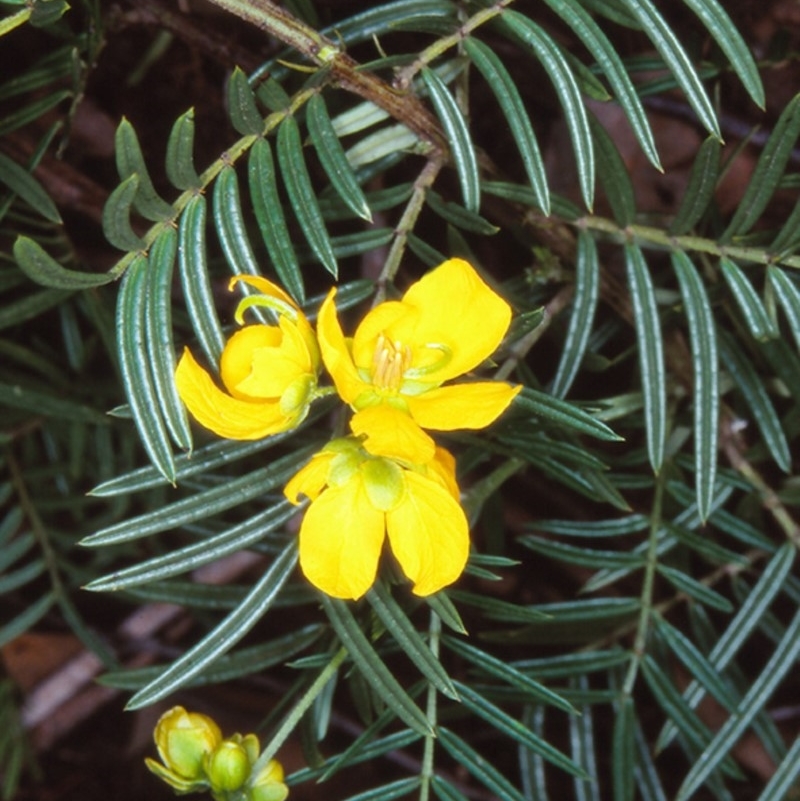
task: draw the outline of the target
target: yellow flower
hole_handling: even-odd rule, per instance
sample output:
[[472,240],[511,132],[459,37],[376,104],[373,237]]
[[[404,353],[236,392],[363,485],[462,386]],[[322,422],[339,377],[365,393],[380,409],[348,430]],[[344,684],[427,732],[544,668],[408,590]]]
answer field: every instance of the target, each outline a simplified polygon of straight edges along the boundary
[[161,716],[154,731],[154,738],[162,764],[148,757],[145,761],[148,768],[177,791],[183,793],[207,786],[204,765],[205,758],[222,742],[222,736],[219,728],[213,720],[205,715],[197,713],[189,713],[182,707],[176,706]]
[[356,411],[351,426],[356,435],[380,436],[393,452],[414,463],[426,463],[434,457],[435,443],[423,430],[481,429],[495,420],[508,406],[521,388],[497,381],[440,385],[472,370],[491,355],[503,339],[511,319],[511,309],[505,301],[489,288],[466,261],[454,257],[437,267],[411,286],[400,301],[383,302],[370,311],[359,325],[352,340],[345,339],[334,308],[335,289],[330,292],[320,310],[317,329],[322,358],[335,383],[339,395]]
[[468,523],[459,502],[459,493],[455,478],[455,461],[448,451],[437,447],[428,463],[411,465],[382,449],[382,441],[369,438],[363,443],[353,438],[333,440],[290,480],[284,491],[290,502],[297,504],[302,493],[312,501],[302,520],[299,537],[300,565],[307,579],[326,594],[340,598],[357,599],[369,590],[376,577],[380,554],[387,535],[393,553],[407,577],[414,583],[413,592],[421,596],[432,594],[456,580],[464,569],[469,551]]
[[245,297],[237,308],[236,319],[241,325],[245,309],[254,305],[267,307],[278,313],[278,325],[254,324],[243,327],[228,340],[221,356],[220,375],[227,392],[220,390],[209,374],[196,362],[188,348],[184,351],[176,370],[175,379],[178,392],[185,405],[198,422],[220,436],[232,439],[250,440],[287,430],[299,424],[306,415],[316,390],[320,358],[316,339],[308,321],[289,296],[277,286],[262,277],[238,276],[231,279],[230,288],[240,281],[255,288],[262,294]]

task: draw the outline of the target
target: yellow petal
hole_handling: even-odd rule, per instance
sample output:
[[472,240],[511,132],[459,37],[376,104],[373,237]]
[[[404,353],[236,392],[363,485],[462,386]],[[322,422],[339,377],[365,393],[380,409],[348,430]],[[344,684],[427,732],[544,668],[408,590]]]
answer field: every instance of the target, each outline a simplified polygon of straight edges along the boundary
[[187,348],[177,366],[175,376],[176,387],[182,400],[193,417],[202,425],[222,437],[240,440],[253,440],[286,430],[294,423],[294,417],[288,417],[281,412],[279,402],[250,402],[232,397],[218,388],[209,375],[194,359]]
[[426,465],[428,477],[441,483],[456,501],[460,502],[460,492],[456,478],[456,464],[455,459],[451,453],[442,447],[437,447],[434,459]]
[[297,303],[280,287],[262,276],[242,275],[232,277],[229,283],[229,290],[233,289],[237,283],[241,282],[252,287],[262,294],[280,299],[293,307],[297,310]]
[[236,391],[252,398],[280,398],[289,386],[301,377],[312,375],[314,369],[305,341],[294,324],[285,317],[281,317],[280,326],[281,340],[277,346],[256,348],[252,353],[250,373],[235,386]]
[[386,514],[387,531],[392,550],[407,577],[414,583],[413,592],[421,596],[430,595],[455,581],[462,573],[467,561],[469,550],[468,524],[462,508],[447,490],[437,482],[411,471],[406,471],[407,494],[398,507]]
[[347,403],[352,403],[361,393],[370,387],[359,378],[337,317],[334,301],[336,291],[334,287],[328,294],[320,309],[317,322],[317,330],[319,345],[323,361],[335,384],[340,397]]
[[461,429],[478,429],[486,427],[504,412],[521,388],[497,381],[491,382],[461,383],[433,389],[416,396],[405,396],[411,416],[421,427],[435,430],[446,431]]
[[355,435],[366,437],[363,446],[371,455],[387,457],[414,464],[425,464],[433,458],[435,451],[435,443],[407,413],[386,403],[383,403],[357,411],[350,422],[351,429]]
[[296,505],[300,502],[299,498],[301,494],[306,496],[312,501],[316,499],[328,481],[328,473],[335,454],[324,451],[314,455],[308,464],[295,474],[284,488],[284,495],[292,504]]
[[329,487],[311,504],[304,517],[299,536],[300,566],[306,578],[320,590],[333,597],[349,599],[359,599],[374,583],[385,532],[384,514],[370,504],[362,482],[356,473],[354,479],[341,487]]
[[[414,308],[419,316],[405,315],[386,330],[386,335],[410,345],[415,354],[411,366],[427,366],[423,381],[437,384],[472,370],[492,354],[504,337],[511,319],[511,310],[508,304],[487,285],[467,262],[461,259],[450,259],[431,271],[410,287],[402,299],[402,303]],[[449,353],[450,359],[440,359],[438,353]],[[436,365],[437,359],[442,365],[436,369],[431,369],[431,365]]]
[[238,397],[242,396],[237,388],[250,374],[252,370],[253,353],[262,348],[271,348],[280,344],[283,335],[278,327],[265,325],[249,325],[235,332],[227,342],[220,358],[220,376],[225,387],[233,394]]

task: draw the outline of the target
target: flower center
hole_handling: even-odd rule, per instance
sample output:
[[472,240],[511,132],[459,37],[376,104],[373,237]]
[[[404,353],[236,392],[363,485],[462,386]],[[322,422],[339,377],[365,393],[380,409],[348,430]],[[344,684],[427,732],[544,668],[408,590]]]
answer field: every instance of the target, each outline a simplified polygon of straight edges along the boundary
[[387,338],[384,334],[380,334],[377,339],[372,362],[372,382],[376,388],[396,391],[400,388],[406,369],[410,366],[412,355],[410,347],[398,341],[393,341]]

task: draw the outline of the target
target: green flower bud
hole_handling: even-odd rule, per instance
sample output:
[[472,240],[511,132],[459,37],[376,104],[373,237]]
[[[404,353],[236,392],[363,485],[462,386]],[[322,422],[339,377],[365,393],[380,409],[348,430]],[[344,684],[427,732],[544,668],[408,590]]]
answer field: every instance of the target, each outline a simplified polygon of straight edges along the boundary
[[236,735],[223,741],[205,758],[205,770],[213,792],[219,794],[234,791],[240,789],[250,775],[251,764],[247,750],[241,741],[241,735]]
[[182,780],[191,782],[203,780],[203,764],[205,755],[211,752],[222,740],[220,729],[212,719],[199,713],[189,713],[182,707],[176,706],[160,717],[154,732],[154,738],[159,754],[168,774],[173,774]]

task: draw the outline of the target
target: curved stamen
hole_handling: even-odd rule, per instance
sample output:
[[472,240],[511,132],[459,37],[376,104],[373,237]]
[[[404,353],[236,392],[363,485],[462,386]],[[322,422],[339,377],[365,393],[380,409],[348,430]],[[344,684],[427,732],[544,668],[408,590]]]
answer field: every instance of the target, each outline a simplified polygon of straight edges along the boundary
[[294,306],[281,299],[261,294],[258,295],[251,295],[244,298],[237,305],[234,316],[237,323],[243,326],[244,322],[244,313],[248,308],[255,307],[264,307],[276,312],[280,316],[287,316],[291,321],[296,323],[298,319],[298,311]]
[[445,367],[453,359],[453,351],[449,346],[442,343],[428,343],[423,346],[423,349],[439,351],[441,355],[437,360],[428,365],[415,367],[405,370],[404,375],[405,379],[410,379],[423,378]]

